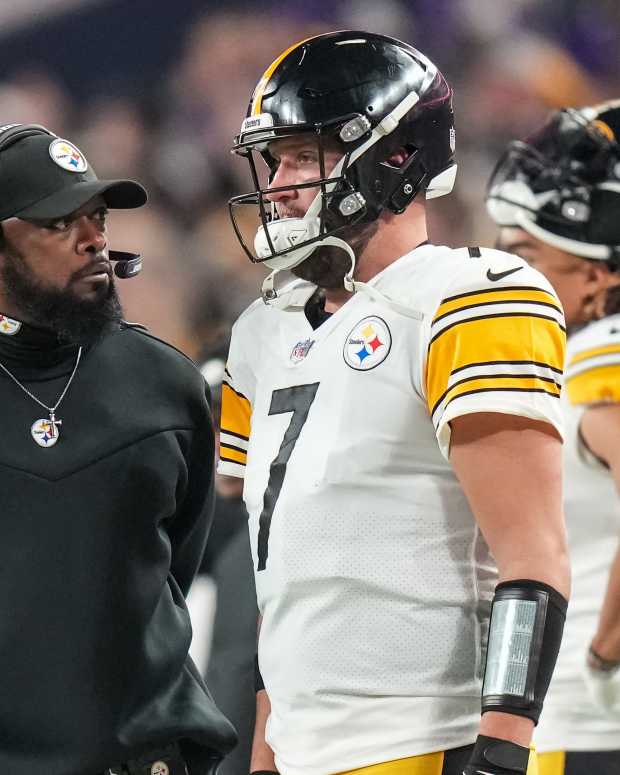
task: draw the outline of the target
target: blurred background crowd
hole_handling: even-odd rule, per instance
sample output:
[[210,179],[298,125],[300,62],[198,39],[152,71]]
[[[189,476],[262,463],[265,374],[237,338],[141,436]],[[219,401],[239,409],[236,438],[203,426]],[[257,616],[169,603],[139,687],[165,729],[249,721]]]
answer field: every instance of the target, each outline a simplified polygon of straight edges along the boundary
[[0,123],[36,122],[77,143],[101,177],[135,177],[150,191],[150,204],[139,212],[114,212],[110,219],[111,243],[115,248],[142,252],[145,268],[137,281],[119,283],[128,319],[143,323],[199,361],[224,349],[232,320],[257,294],[265,270],[250,264],[236,242],[228,219],[227,198],[250,188],[246,163],[228,152],[234,136],[238,131],[255,83],[271,61],[294,41],[332,29],[366,29],[399,37],[419,48],[436,62],[454,88],[459,172],[455,193],[431,206],[431,240],[448,245],[492,243],[494,233],[481,204],[486,180],[500,151],[509,139],[525,135],[555,107],[590,103],[620,95],[620,4],[615,0],[293,0],[283,3],[249,0],[244,3],[186,0],[160,4],[149,0],[0,0]]

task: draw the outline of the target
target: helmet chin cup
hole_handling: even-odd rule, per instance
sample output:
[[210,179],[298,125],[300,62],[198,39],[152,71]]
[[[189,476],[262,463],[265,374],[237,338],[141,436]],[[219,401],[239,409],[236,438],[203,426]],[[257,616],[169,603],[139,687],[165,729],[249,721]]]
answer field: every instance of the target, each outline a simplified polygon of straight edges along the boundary
[[[258,229],[255,237],[254,246],[256,254],[269,269],[280,270],[293,268],[311,255],[318,243],[306,244],[310,240],[314,240],[320,235],[320,218],[307,217],[305,218],[283,218],[267,224],[266,229],[262,224]],[[300,248],[294,249],[296,244],[302,244]],[[282,255],[282,251],[289,251]]]

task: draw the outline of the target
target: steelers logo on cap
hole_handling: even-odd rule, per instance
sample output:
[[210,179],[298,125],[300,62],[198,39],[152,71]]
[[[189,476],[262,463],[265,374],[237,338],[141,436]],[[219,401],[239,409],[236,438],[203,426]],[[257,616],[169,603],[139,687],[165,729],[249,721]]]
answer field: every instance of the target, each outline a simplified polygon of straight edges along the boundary
[[69,142],[60,138],[56,138],[51,143],[49,147],[50,156],[56,164],[67,171],[79,173],[85,172],[88,166],[86,159],[76,146]]

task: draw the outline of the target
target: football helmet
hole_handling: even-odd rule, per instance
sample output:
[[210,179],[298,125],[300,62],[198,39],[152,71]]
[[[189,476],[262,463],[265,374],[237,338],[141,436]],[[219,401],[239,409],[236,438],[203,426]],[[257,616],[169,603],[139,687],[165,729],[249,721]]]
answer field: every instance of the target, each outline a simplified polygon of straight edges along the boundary
[[489,183],[487,194],[487,209],[492,219],[500,226],[517,226],[544,242],[575,255],[609,262],[612,268],[620,267],[620,150],[618,142],[620,134],[620,100],[580,109],[568,108],[555,112],[540,130],[525,140],[512,142],[496,166]]
[[[255,190],[232,198],[228,203],[235,233],[249,258],[274,270],[290,269],[305,260],[319,245],[335,245],[348,252],[354,265],[353,251],[339,235],[346,227],[375,221],[384,210],[401,214],[421,190],[429,199],[451,192],[456,172],[452,90],[434,64],[416,49],[394,38],[368,32],[340,31],[312,37],[289,48],[270,65],[254,90],[246,116],[232,150],[248,160]],[[277,169],[268,144],[275,139],[292,137],[305,132],[317,142],[320,176],[316,181],[270,189],[269,185]],[[269,193],[314,187],[317,193],[304,217],[279,218],[275,205],[268,200]],[[258,219],[249,226],[254,236],[253,250],[244,234],[239,207],[247,204],[257,208]],[[324,153],[327,141],[343,153],[332,171],[325,169]],[[387,161],[403,148],[407,151],[407,160],[398,168]]]

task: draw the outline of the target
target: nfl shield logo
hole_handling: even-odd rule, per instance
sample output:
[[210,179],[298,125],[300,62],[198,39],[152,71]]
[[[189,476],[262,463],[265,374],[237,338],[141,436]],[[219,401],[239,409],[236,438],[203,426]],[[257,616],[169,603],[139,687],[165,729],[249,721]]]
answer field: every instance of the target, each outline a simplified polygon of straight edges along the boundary
[[310,339],[306,339],[301,341],[296,344],[292,350],[290,358],[293,363],[297,363],[304,359],[308,354],[315,340]]

